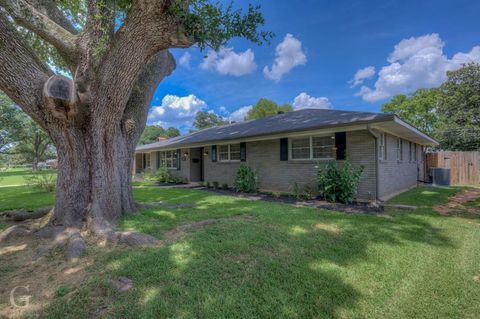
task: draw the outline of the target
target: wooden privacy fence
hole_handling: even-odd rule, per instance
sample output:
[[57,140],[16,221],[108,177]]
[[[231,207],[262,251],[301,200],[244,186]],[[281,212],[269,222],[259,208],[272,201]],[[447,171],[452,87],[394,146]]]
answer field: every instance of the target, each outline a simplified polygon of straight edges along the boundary
[[480,185],[480,152],[454,152],[444,151],[446,152],[427,153],[426,157],[427,173],[431,167],[451,168],[451,185]]

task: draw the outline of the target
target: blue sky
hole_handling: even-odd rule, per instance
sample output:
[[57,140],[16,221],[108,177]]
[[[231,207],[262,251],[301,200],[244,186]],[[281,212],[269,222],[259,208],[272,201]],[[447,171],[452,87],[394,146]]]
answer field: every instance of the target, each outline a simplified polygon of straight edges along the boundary
[[[184,50],[171,50],[177,61],[177,70],[160,84],[153,99],[148,122],[168,126],[178,126],[184,133],[190,127],[196,110],[212,111],[233,120],[241,120],[248,108],[263,96],[280,104],[291,103],[297,108],[314,107],[361,111],[379,111],[382,104],[395,94],[408,93],[418,88],[438,86],[444,81],[446,71],[457,68],[463,63],[471,61],[480,62],[480,1],[467,0],[447,1],[418,0],[414,1],[334,1],[306,0],[302,1],[268,0],[256,1],[250,3],[260,3],[266,20],[265,29],[276,33],[270,45],[258,46],[241,39],[233,39],[226,48],[217,53],[201,52],[195,48]],[[237,5],[247,3],[236,0]]]

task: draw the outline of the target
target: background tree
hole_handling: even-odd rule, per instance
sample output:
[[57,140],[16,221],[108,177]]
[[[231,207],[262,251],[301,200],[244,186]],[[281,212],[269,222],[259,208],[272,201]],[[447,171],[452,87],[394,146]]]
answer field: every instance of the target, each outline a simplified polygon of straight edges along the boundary
[[438,137],[441,143],[441,147],[448,150],[469,151],[480,150],[480,64],[468,64],[457,70],[447,72],[448,79],[440,88],[442,95],[438,109],[445,119],[445,123],[443,129],[439,132]]
[[56,156],[54,148],[51,140],[45,131],[29,118],[25,118],[21,134],[16,142],[16,145],[11,149],[11,154],[21,155],[27,163],[31,163],[33,171],[38,169],[38,163],[47,159],[53,158]]
[[[258,26],[265,24],[258,7],[249,6],[246,12],[206,0],[134,0],[130,1],[100,0],[61,0],[0,0],[0,89],[5,93],[48,133],[57,150],[59,165],[56,199],[50,226],[62,226],[69,230],[70,239],[67,250],[76,256],[84,249],[84,243],[79,231],[86,221],[92,233],[114,241],[124,241],[131,237],[114,231],[121,215],[136,211],[131,188],[131,173],[135,147],[144,128],[152,96],[160,82],[175,69],[175,61],[167,49],[192,47],[218,49],[234,37],[242,37],[259,44],[270,37],[271,33],[258,31]],[[70,74],[71,78],[55,75],[51,68],[52,64]],[[144,241],[153,239],[144,235]]]
[[141,145],[148,144],[156,142],[158,137],[172,138],[180,135],[180,131],[176,128],[174,127],[170,127],[166,130],[162,127],[158,125],[146,125],[144,130],[140,138],[139,137],[138,145]]
[[46,132],[42,129],[24,113],[14,105],[10,99],[0,92],[0,152],[9,155],[17,155],[17,158],[21,158],[24,163],[32,163],[32,170],[36,170],[39,162],[55,155],[51,147],[52,143]]
[[289,112],[293,111],[293,107],[289,104],[285,104],[281,106],[274,102],[265,98],[261,98],[248,112],[244,120],[250,120],[263,118],[268,116],[272,116],[277,114],[280,112]]
[[166,130],[165,135],[165,137],[170,138],[180,136],[180,131],[175,127],[170,127]]
[[196,114],[195,119],[193,125],[197,130],[200,130],[211,127],[224,125],[230,123],[222,117],[212,112],[198,111]]
[[394,96],[391,101],[382,105],[381,111],[387,113],[395,114],[412,125],[419,129],[423,132],[430,135],[435,136],[442,125],[440,114],[438,111],[441,95],[439,88],[433,88],[431,89],[419,89],[409,96],[402,94]]
[[468,64],[455,71],[447,72],[447,81],[438,88],[426,89],[419,89],[409,96],[401,94],[394,96],[390,102],[385,103],[382,107],[383,112],[395,114],[416,127],[438,140],[440,144],[437,148],[455,151],[471,151],[480,149],[480,64]]
[[0,91],[0,154],[8,152],[14,144],[18,140],[22,133],[21,132],[23,127],[24,115],[19,109],[15,107],[12,101],[4,94]]
[[163,136],[165,136],[165,132],[166,133],[164,128],[158,125],[146,125],[144,130],[140,138],[139,139],[138,144],[141,145],[148,144],[156,142],[158,137]]

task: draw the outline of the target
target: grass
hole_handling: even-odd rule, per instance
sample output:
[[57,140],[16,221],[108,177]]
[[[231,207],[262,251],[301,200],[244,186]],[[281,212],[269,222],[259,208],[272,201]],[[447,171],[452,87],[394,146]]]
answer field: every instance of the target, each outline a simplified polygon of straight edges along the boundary
[[[69,293],[57,295],[40,316],[51,318],[81,318],[100,313],[99,317],[118,318],[270,318],[274,317],[289,318],[394,318],[417,317],[427,318],[476,317],[480,311],[480,274],[480,220],[455,217],[444,217],[431,212],[431,205],[442,203],[460,188],[418,188],[394,198],[392,202],[419,206],[415,211],[390,210],[384,215],[353,215],[261,201],[252,201],[195,190],[141,187],[134,189],[136,200],[146,202],[164,201],[169,204],[190,204],[187,208],[146,209],[122,219],[121,229],[141,231],[162,239],[166,231],[185,223],[219,217],[219,222],[192,232],[179,241],[168,241],[163,248],[135,249],[118,248],[96,257],[89,281],[79,287],[69,287]],[[39,207],[53,202],[53,196],[23,187],[2,188],[0,210],[26,205]],[[135,288],[123,293],[112,291],[108,279],[123,275],[133,280]]]
[[[37,174],[30,169],[26,168],[13,168],[6,171],[0,171],[0,187],[25,185],[27,183],[25,179],[35,174]],[[43,170],[39,173],[49,173],[56,172],[55,170]]]

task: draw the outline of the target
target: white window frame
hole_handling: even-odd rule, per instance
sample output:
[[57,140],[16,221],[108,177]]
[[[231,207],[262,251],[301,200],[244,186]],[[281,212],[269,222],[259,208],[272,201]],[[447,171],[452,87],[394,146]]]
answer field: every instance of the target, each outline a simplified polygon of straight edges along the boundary
[[[318,160],[331,160],[335,159],[335,157],[333,153],[334,151],[333,150],[335,146],[335,135],[333,134],[328,134],[324,135],[316,135],[301,137],[296,137],[290,138],[288,139],[289,145],[288,149],[289,155],[289,160],[294,161],[305,161],[311,160],[309,161]],[[332,141],[332,145],[331,143],[332,148],[331,157],[321,157],[317,158],[313,157],[314,152],[313,151],[313,138],[316,137],[330,137]],[[293,158],[292,145],[292,140],[296,140],[294,139],[309,139],[309,157],[307,158]]]
[[403,139],[399,138],[397,138],[396,145],[396,153],[397,161],[403,161]]
[[[178,152],[175,150],[170,150],[166,151],[160,151],[158,155],[159,157],[160,155],[160,167],[164,165],[168,169],[172,170],[176,170],[178,167],[178,161],[177,156],[179,156],[179,154],[175,154]],[[172,163],[170,164],[172,165],[167,165],[168,162]],[[170,156],[166,157],[169,152]]]
[[[240,143],[234,143],[230,144],[221,144],[217,146],[217,153],[218,161],[221,162],[240,162],[240,158],[242,156],[240,155],[239,159],[231,159],[231,146],[234,145],[238,145],[239,149],[239,154],[241,154],[240,145]],[[226,159],[221,159],[220,153],[221,154],[220,148],[223,146],[227,146],[228,148],[228,158]]]
[[382,132],[380,135],[378,149],[378,158],[381,160],[385,160],[387,159],[386,146],[386,133]]

